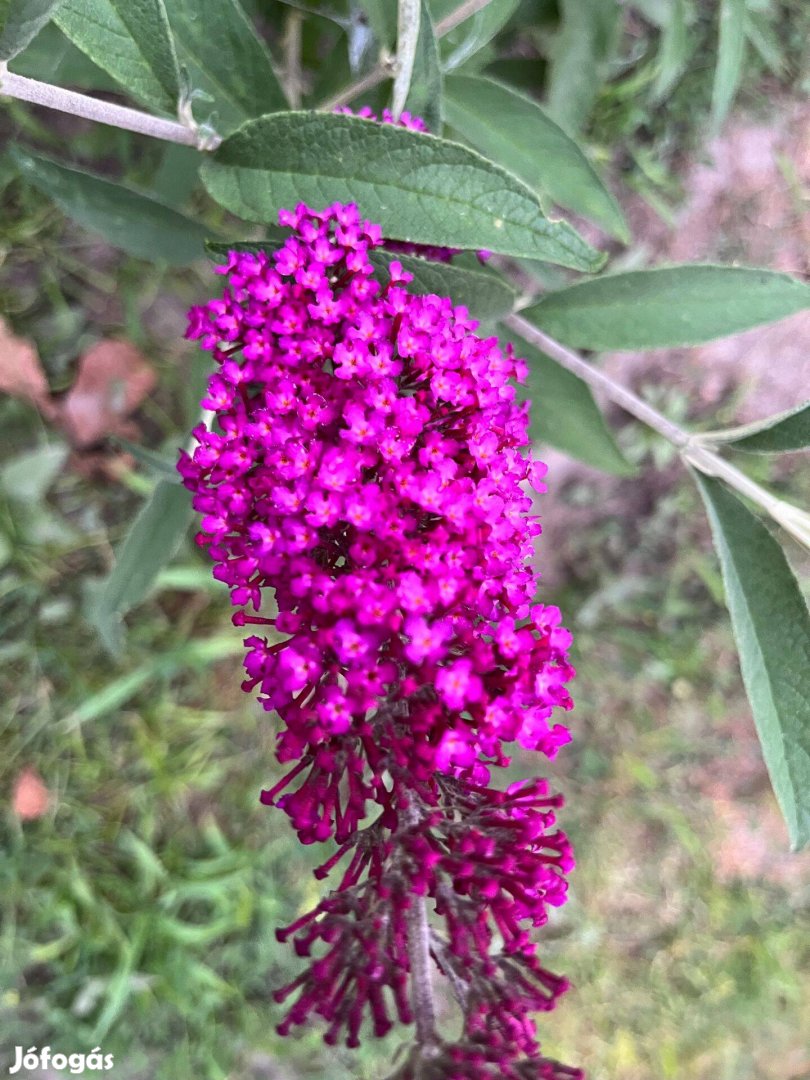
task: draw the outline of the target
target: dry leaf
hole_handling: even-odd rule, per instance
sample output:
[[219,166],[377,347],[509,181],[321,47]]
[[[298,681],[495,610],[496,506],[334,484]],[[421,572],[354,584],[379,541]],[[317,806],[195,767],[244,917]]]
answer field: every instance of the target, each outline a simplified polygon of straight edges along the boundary
[[104,340],[91,347],[80,359],[77,379],[62,402],[62,422],[71,441],[78,447],[87,447],[112,434],[123,434],[129,429],[125,418],[138,407],[155,385],[156,378],[153,370],[144,356],[133,344],[118,340]]
[[33,767],[26,767],[18,775],[14,785],[12,800],[12,807],[17,816],[23,820],[33,820],[42,817],[47,811],[50,801],[50,795],[48,790],[38,773]]
[[5,393],[17,398],[27,399],[37,406],[46,417],[52,417],[55,411],[46,377],[39,360],[37,350],[31,341],[14,335],[7,323],[0,317],[0,393]]

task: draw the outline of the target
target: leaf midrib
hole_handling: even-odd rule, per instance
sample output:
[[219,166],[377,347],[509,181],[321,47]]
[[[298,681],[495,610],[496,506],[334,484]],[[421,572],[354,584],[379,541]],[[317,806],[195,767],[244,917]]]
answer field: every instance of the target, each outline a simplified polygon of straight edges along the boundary
[[[564,250],[584,261],[587,257],[575,243],[562,241],[564,237],[570,240],[571,232],[564,228],[558,229],[559,223],[546,218],[536,206],[529,190],[528,196],[520,192],[513,192],[506,188],[493,188],[491,194],[500,193],[517,196],[528,203],[535,217],[539,217],[543,231]],[[419,200],[429,199],[434,201],[441,200],[449,206],[468,208],[472,206],[480,213],[489,213],[476,205],[477,200],[491,193],[483,193],[474,201],[450,197],[446,195],[439,196],[417,191],[404,185],[389,181],[354,180],[355,185],[383,191],[389,190],[395,193],[404,193]],[[304,175],[315,181],[325,180],[347,184],[352,183],[348,177],[310,171],[293,173],[266,167],[255,167],[247,165],[224,165],[216,161],[204,162],[204,169],[209,170],[213,167],[251,174],[264,173],[284,178],[287,182],[294,182],[295,178]],[[526,229],[526,224],[504,216],[512,228]],[[588,262],[588,268],[597,268],[600,264],[596,258]],[[425,168],[450,167],[436,163]],[[541,228],[536,224],[530,227],[541,233]],[[409,237],[394,237],[408,242]],[[474,169],[473,165],[459,166]]]

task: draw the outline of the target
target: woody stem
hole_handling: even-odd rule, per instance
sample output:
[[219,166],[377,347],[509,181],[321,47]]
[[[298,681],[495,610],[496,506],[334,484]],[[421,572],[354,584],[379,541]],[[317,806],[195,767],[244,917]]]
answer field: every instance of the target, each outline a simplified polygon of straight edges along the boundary
[[[412,895],[407,918],[408,933],[407,934],[411,981],[411,998],[416,1028],[417,1043],[422,1047],[430,1046],[436,1042],[436,1019],[430,951],[430,931],[426,896]],[[413,827],[419,824],[419,812],[411,804],[406,811],[405,821],[408,826]]]

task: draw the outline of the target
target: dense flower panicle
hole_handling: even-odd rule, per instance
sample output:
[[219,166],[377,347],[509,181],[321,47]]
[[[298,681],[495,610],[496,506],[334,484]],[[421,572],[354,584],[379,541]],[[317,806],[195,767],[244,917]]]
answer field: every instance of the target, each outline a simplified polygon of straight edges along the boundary
[[[221,298],[191,310],[189,332],[218,362],[202,404],[216,415],[217,429],[198,425],[194,454],[182,453],[178,467],[202,518],[198,540],[215,562],[214,575],[231,589],[235,625],[248,627],[245,688],[282,719],[276,753],[290,771],[261,801],[282,807],[305,844],[335,838],[339,847],[317,876],[349,860],[337,889],[285,932],[303,956],[317,943],[325,952],[279,996],[299,991],[281,1031],[317,1012],[327,1020],[330,1042],[341,1032],[355,1046],[364,1015],[380,1035],[397,1019],[409,1022],[407,914],[412,897],[428,896],[447,929],[433,956],[454,983],[466,986],[465,1040],[481,1058],[480,1077],[493,1061],[539,1061],[531,1013],[551,1008],[567,983],[541,968],[528,929],[544,924],[548,907],[563,904],[572,851],[554,821],[560,801],[540,779],[499,791],[488,787],[491,766],[508,765],[507,743],[553,755],[571,736],[553,713],[572,707],[566,685],[575,673],[566,656],[571,640],[557,608],[534,603],[533,540],[540,530],[526,485],[542,492],[545,466],[520,451],[527,446],[527,406],[516,404],[513,381],[525,379],[526,365],[492,338],[480,338],[467,311],[446,298],[408,292],[409,274],[392,261],[387,282],[376,281],[367,253],[383,241],[379,227],[361,219],[356,206],[336,204],[319,211],[300,205],[278,217],[293,233],[275,254],[232,252],[220,270],[229,280]],[[514,1071],[513,1077],[578,1075]],[[373,805],[374,823],[363,828]]]
[[[393,754],[426,779],[437,769],[487,780],[486,763],[507,764],[503,744],[514,741],[552,757],[570,735],[551,715],[572,705],[565,685],[574,672],[566,657],[571,638],[556,608],[533,604],[532,539],[540,531],[524,481],[543,491],[544,466],[519,452],[528,443],[526,405],[516,405],[512,379],[525,377],[525,365],[491,338],[478,338],[466,310],[434,295],[412,296],[397,262],[385,286],[374,280],[367,250],[380,243],[379,228],[360,221],[356,208],[339,206],[317,213],[302,206],[280,218],[297,231],[276,255],[233,253],[222,270],[230,276],[223,298],[191,311],[191,331],[220,363],[202,404],[216,412],[221,432],[196,427],[199,448],[178,466],[202,516],[200,540],[216,562],[214,576],[230,586],[236,625],[262,624],[273,636],[248,636],[245,690],[257,689],[264,708],[277,711],[285,723],[278,745],[280,759],[312,763],[307,797],[283,796],[283,805],[307,840],[354,832],[366,797],[385,803],[380,777]],[[403,740],[379,723],[378,704],[386,699],[409,702]],[[349,775],[349,793],[343,802],[329,774]],[[277,612],[265,617],[269,589],[274,589]]]

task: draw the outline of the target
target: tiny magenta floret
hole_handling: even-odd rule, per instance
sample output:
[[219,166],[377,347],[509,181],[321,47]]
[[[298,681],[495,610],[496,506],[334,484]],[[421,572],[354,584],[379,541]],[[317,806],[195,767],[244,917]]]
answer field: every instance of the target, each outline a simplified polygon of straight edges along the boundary
[[582,1075],[539,1057],[531,1013],[551,1008],[568,984],[541,967],[527,929],[545,923],[548,907],[562,904],[574,858],[554,819],[561,800],[539,779],[500,790],[489,787],[491,768],[509,765],[510,742],[552,757],[571,737],[554,713],[573,707],[566,685],[575,673],[566,655],[571,641],[557,608],[534,603],[533,540],[540,530],[528,488],[543,492],[545,467],[527,452],[527,404],[517,404],[514,382],[526,379],[526,365],[493,337],[476,336],[477,323],[451,299],[409,291],[410,276],[395,259],[376,272],[369,255],[384,243],[380,227],[362,219],[353,203],[318,210],[302,205],[278,215],[291,234],[278,252],[232,251],[219,270],[229,281],[221,297],[191,311],[189,332],[218,362],[202,404],[216,415],[218,431],[199,424],[194,454],[182,453],[178,467],[202,518],[198,541],[215,561],[214,576],[230,587],[236,626],[250,626],[243,687],[281,718],[276,756],[291,768],[261,800],[286,812],[303,843],[336,840],[337,852],[317,871],[320,878],[347,861],[340,884],[312,911],[281,933],[303,957],[320,946],[311,966],[276,996],[298,994],[279,1030],[286,1031],[315,1013],[327,1020],[326,1039],[356,1045],[365,1016],[378,1036],[411,1017],[407,917],[414,896],[429,897],[446,930],[432,950],[436,963],[463,992],[464,1036],[452,1045],[436,1043],[436,1077],[576,1077]]

